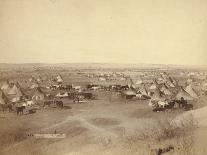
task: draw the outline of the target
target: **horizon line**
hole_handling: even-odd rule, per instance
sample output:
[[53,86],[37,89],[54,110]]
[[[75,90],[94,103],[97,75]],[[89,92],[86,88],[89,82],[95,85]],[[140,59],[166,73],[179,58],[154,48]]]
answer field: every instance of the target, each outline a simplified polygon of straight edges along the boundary
[[160,63],[161,64],[157,63],[135,63],[119,62],[121,63],[115,62],[58,62],[54,63],[50,62],[24,62],[26,63],[22,62],[0,62],[0,64],[8,64],[12,65],[13,63],[13,65],[18,64],[18,65],[23,64],[46,64],[50,65],[61,64],[115,64],[119,65],[117,64],[121,65],[119,64],[123,65],[121,64],[126,65],[156,65],[171,66],[196,66],[194,67],[198,66],[207,67],[207,65],[203,64],[166,64],[162,63],[164,64]]

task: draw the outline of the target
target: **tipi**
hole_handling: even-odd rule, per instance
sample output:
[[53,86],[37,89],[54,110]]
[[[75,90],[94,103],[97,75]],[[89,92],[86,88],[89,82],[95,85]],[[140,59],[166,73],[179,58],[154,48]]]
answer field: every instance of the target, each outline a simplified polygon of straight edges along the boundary
[[192,85],[188,85],[185,89],[185,91],[193,97],[193,98],[197,99],[198,97],[198,96],[192,87]]
[[8,91],[8,95],[22,96],[23,96],[23,94],[20,88],[18,88],[18,87],[15,83],[12,88]]
[[8,100],[6,96],[3,91],[0,90],[0,104],[6,104]]
[[148,95],[148,92],[144,84],[142,84],[139,88],[138,92],[142,94],[143,95]]
[[10,86],[8,79],[6,82],[5,81],[1,87],[1,90],[7,90],[11,87]]
[[185,100],[193,100],[193,97],[183,89],[183,88],[182,86],[180,90],[175,97],[176,99],[180,100],[182,96]]
[[59,74],[56,78],[58,83],[62,83],[63,81],[62,76]]
[[155,90],[157,87],[155,83],[154,83],[148,88],[151,90]]
[[40,88],[41,87],[38,87],[33,90],[33,95],[32,99],[37,100],[35,101],[40,101],[44,100],[45,94]]

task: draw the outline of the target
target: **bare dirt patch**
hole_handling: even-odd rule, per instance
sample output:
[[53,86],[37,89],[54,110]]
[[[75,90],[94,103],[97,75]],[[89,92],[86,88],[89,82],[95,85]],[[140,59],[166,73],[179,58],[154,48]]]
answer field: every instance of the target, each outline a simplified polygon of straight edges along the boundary
[[89,122],[97,126],[109,126],[118,125],[122,122],[118,120],[113,118],[92,118],[94,119],[90,119]]

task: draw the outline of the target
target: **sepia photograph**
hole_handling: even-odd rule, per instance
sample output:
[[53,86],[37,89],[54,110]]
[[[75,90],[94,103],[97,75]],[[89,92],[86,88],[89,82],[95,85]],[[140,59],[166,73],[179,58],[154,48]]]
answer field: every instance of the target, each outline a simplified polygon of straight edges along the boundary
[[207,155],[207,150],[207,4],[207,0],[0,0],[0,155]]

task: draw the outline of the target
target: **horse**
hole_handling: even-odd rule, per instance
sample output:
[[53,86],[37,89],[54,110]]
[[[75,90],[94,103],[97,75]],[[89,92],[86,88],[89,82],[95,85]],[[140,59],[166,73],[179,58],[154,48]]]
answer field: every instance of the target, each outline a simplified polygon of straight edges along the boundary
[[3,112],[7,109],[9,110],[9,112],[13,111],[12,107],[13,109],[13,105],[11,104],[0,104]]
[[35,103],[31,100],[32,101],[26,101],[26,105],[29,106],[35,105],[33,104]]
[[57,107],[61,108],[62,110],[63,106],[63,102],[61,101],[55,101]]
[[185,100],[174,100],[177,104],[178,102],[179,108],[184,108],[187,103],[187,101]]
[[182,108],[187,111],[189,110],[193,110],[193,104],[184,104],[186,105]]
[[19,115],[23,114],[23,112],[25,108],[25,106],[19,106],[21,107],[16,107],[17,115]]
[[85,97],[82,95],[75,95],[73,102],[78,102],[84,99]]
[[92,99],[94,97],[92,93],[85,93],[81,94],[83,95],[85,99]]
[[54,102],[52,101],[44,101],[43,107],[48,106],[49,106]]
[[167,109],[173,109],[174,107],[176,102],[175,101],[171,101],[167,103],[169,104],[164,107]]
[[167,101],[158,101],[158,106],[164,108],[168,105],[169,105]]

